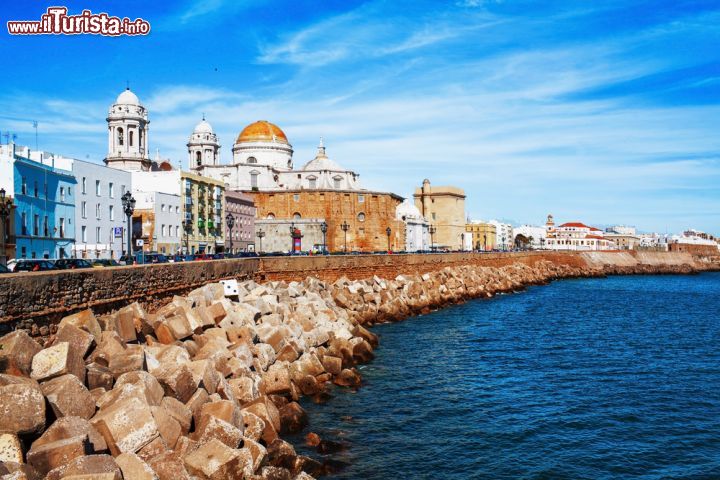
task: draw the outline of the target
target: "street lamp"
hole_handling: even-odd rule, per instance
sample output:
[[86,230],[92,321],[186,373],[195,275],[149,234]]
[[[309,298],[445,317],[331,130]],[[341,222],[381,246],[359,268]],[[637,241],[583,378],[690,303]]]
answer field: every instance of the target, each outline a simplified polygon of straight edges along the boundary
[[185,233],[185,254],[188,255],[190,254],[189,247],[189,233],[192,226],[192,221],[186,218],[183,223],[183,225]]
[[487,251],[487,234],[484,234],[483,237],[484,240],[483,245],[483,249],[486,253]]
[[259,253],[263,251],[262,248],[262,239],[265,235],[265,232],[261,229],[256,232],[256,235],[259,239]]
[[386,231],[388,246],[388,252],[392,251],[391,250],[390,246],[390,242],[391,228],[387,226]]
[[127,218],[128,232],[127,244],[128,246],[128,259],[131,265],[133,263],[132,238],[132,216],[134,212],[136,201],[131,194],[128,190],[121,198],[124,211]]
[[0,221],[2,224],[2,233],[1,238],[2,250],[0,254],[0,261],[3,265],[7,265],[7,257],[6,246],[8,218],[12,209],[13,203],[11,198],[6,199],[6,193],[4,189],[0,189]]
[[328,224],[324,221],[323,221],[320,226],[321,231],[323,235],[323,252],[321,253],[325,254],[327,253],[326,242],[326,235],[328,228]]
[[434,234],[436,231],[436,227],[432,225],[430,225],[429,228],[429,232],[431,236],[431,251],[434,251]]
[[506,235],[503,234],[501,238],[502,238],[502,250],[505,251],[506,249]]
[[233,250],[232,249],[232,230],[235,222],[235,218],[232,214],[228,213],[226,216],[226,221],[229,231],[229,246],[230,252],[232,255]]
[[349,230],[350,226],[347,222],[348,221],[344,221],[341,225],[341,228],[344,232],[344,250],[346,254],[347,252],[347,231]]

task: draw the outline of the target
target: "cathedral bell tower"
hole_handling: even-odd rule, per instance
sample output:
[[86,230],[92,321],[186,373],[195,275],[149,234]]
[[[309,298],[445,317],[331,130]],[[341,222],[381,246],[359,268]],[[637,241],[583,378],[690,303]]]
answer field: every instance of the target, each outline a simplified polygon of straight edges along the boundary
[[202,121],[196,125],[187,144],[189,159],[189,168],[194,170],[206,166],[215,166],[219,165],[219,158],[220,144],[217,136],[214,132],[212,126],[207,122],[204,115]]
[[104,161],[108,167],[129,171],[149,171],[151,167],[151,162],[148,155],[148,118],[147,111],[133,92],[128,88],[117,97],[115,102],[110,108],[107,119],[108,125],[108,154]]

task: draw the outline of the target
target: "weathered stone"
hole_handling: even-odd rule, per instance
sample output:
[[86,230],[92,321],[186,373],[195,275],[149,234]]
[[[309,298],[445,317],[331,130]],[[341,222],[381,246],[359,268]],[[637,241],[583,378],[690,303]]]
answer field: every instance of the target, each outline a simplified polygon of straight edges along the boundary
[[178,438],[179,438],[182,433],[181,427],[178,421],[173,418],[163,407],[151,407],[151,411],[155,420],[156,425],[161,436],[165,441],[167,445],[170,449],[174,448]]
[[202,406],[208,402],[209,394],[202,388],[198,388],[189,400],[185,404],[191,411],[196,424],[199,422],[200,415]]
[[322,359],[322,363],[325,370],[333,375],[340,375],[342,368],[342,359],[329,355],[325,355]]
[[177,421],[181,428],[182,435],[187,435],[191,427],[193,417],[192,416],[192,412],[189,407],[173,397],[164,397],[161,402],[161,407],[165,409],[167,413]]
[[157,456],[149,460],[147,462],[160,479],[158,480],[191,480],[191,478],[187,471],[183,462],[173,452],[169,452]]
[[291,402],[279,409],[281,428],[281,433],[296,433],[301,431],[308,423],[307,414],[297,402]]
[[261,439],[265,428],[265,422],[259,417],[253,413],[248,411],[241,411],[244,427],[244,436],[253,440],[257,441]]
[[115,354],[110,357],[108,367],[111,372],[116,379],[126,373],[144,369],[145,363],[145,358],[143,345],[129,344],[121,354]]
[[258,470],[264,462],[267,454],[267,449],[261,444],[254,440],[250,438],[243,438],[243,448],[248,450],[251,456],[252,464],[252,470],[253,472]]
[[95,337],[86,331],[69,323],[64,325],[59,326],[58,331],[56,335],[55,344],[63,342],[68,342],[72,351],[84,358],[87,354],[92,346],[95,342]]
[[146,462],[150,462],[154,458],[161,455],[171,451],[162,436],[158,436],[147,444],[145,445],[136,452],[141,459]]
[[0,434],[0,462],[10,462],[23,463],[23,451],[21,443],[17,435],[9,433]]
[[45,475],[54,468],[67,464],[75,458],[83,456],[91,452],[87,435],[81,435],[70,438],[54,441],[35,447],[34,444],[27,454],[27,463],[31,465],[39,472]]
[[262,480],[292,480],[292,475],[290,471],[286,469],[277,467],[267,466],[262,468]]
[[60,321],[59,326],[62,326],[66,324],[70,324],[82,329],[93,335],[97,342],[100,337],[102,331],[98,322],[90,309],[65,317]]
[[242,480],[244,477],[242,459],[238,451],[229,447],[217,440],[213,440],[201,446],[184,458],[184,462],[188,472],[202,479],[215,480],[230,479]]
[[69,461],[68,463],[60,465],[49,472],[46,477],[46,480],[57,480],[71,478],[105,479],[114,480],[122,480],[121,471],[112,456],[108,455],[90,455],[86,456],[79,456]]
[[103,437],[92,425],[89,421],[83,418],[72,416],[68,416],[57,419],[31,446],[38,447],[53,442],[78,436],[87,435],[91,450],[96,453],[101,452],[107,449],[107,445]]
[[42,350],[33,357],[31,377],[36,380],[41,381],[67,374],[74,374],[84,385],[85,379],[85,365],[82,357],[72,350],[69,342],[62,342],[50,347]]
[[281,425],[280,426],[279,412],[273,403],[264,395],[243,408],[243,411],[247,411],[256,415],[262,419],[265,425],[261,438],[268,444],[275,440],[278,436],[277,433],[280,429]]
[[158,380],[163,387],[166,395],[172,396],[182,402],[187,402],[199,388],[199,383],[187,364],[183,364],[178,366],[173,367],[169,365],[161,371],[154,371],[153,374]]
[[243,431],[230,423],[213,416],[203,417],[200,424],[194,434],[194,439],[200,444],[204,444],[212,440],[218,440],[229,447],[234,448],[238,448],[243,438]]
[[292,469],[294,467],[297,454],[292,445],[285,441],[278,438],[267,446],[267,460],[270,466]]
[[159,405],[164,397],[164,390],[156,378],[147,372],[141,370],[139,371],[133,371],[122,374],[117,380],[115,386],[116,388],[125,384],[131,384],[143,387],[149,405]]
[[41,433],[45,427],[45,401],[38,383],[32,380],[4,375],[0,383],[0,432],[22,435],[37,434]]
[[252,378],[248,377],[241,377],[228,380],[229,383],[235,397],[240,404],[243,405],[251,402],[259,397],[259,392]]
[[115,402],[105,410],[101,410],[91,421],[93,425],[103,436],[112,454],[116,456],[122,453],[134,453],[157,437],[159,433],[157,426],[149,406],[136,398],[127,398]]
[[276,363],[269,368],[267,372],[262,375],[265,394],[269,395],[273,394],[282,395],[286,395],[290,393],[291,389],[289,372],[286,366]]
[[341,386],[352,387],[359,387],[361,384],[361,379],[357,372],[353,370],[349,369],[343,369],[340,374],[341,375],[336,376],[333,382],[337,385]]
[[33,356],[43,348],[36,342],[23,330],[17,330],[0,338],[0,373],[6,373],[11,375],[30,376]]
[[123,453],[114,459],[121,470],[124,479],[141,480],[156,480],[159,478],[148,464],[135,454],[131,453]]
[[210,394],[215,393],[220,380],[220,376],[210,360],[197,360],[192,362],[188,366],[193,375],[194,380],[197,385],[202,387]]
[[4,480],[41,480],[43,477],[38,471],[31,466],[26,464],[14,462],[0,462],[0,477]]
[[41,384],[41,389],[48,402],[57,418],[68,416],[73,416],[88,419],[94,415],[95,411],[95,401],[93,397],[84,385],[75,375],[67,374],[62,376],[54,378]]

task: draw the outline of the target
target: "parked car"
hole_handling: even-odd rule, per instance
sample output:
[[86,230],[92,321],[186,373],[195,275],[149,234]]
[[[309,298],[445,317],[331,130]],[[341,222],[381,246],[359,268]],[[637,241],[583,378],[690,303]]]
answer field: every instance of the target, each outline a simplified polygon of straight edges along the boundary
[[92,264],[93,268],[103,268],[119,266],[120,265],[118,262],[113,259],[97,259],[93,261],[92,260]]
[[75,269],[92,268],[92,264],[88,261],[84,259],[70,258],[64,258],[56,260],[54,265],[56,269],[61,270],[71,269]]
[[10,273],[10,270],[5,266],[1,264],[0,265],[0,274],[9,273]]
[[55,266],[52,262],[46,259],[18,259],[16,260],[11,260],[8,264],[8,269],[14,272],[24,272],[45,271],[54,270]]

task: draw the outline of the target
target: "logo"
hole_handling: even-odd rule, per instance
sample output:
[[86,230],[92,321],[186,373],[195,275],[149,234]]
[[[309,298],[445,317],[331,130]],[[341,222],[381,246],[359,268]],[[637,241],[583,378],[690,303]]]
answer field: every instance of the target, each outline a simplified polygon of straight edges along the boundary
[[108,36],[120,36],[125,35],[132,36],[150,34],[150,23],[142,18],[131,20],[127,17],[121,18],[104,13],[93,13],[85,8],[80,15],[68,15],[68,7],[54,6],[48,8],[38,21],[25,20],[21,21],[7,21],[8,33],[12,35],[67,35],[90,34]]

